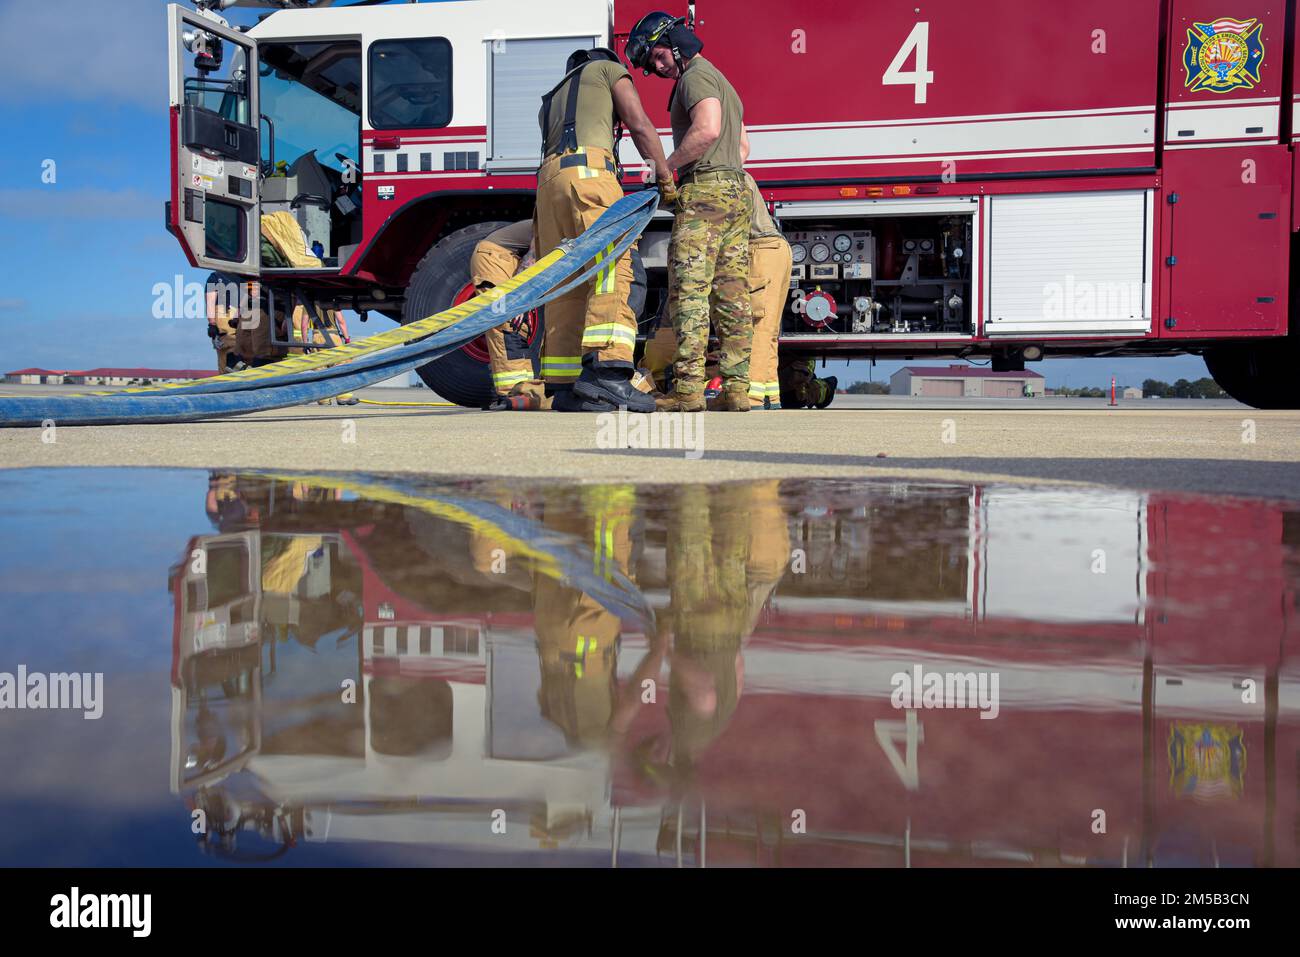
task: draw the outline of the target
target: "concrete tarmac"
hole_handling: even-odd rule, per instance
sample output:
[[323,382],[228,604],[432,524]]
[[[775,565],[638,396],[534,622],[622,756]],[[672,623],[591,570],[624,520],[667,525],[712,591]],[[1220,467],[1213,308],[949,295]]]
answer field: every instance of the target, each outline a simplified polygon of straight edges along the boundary
[[[643,447],[657,439],[638,419],[552,413],[488,413],[457,408],[361,405],[351,407],[309,406],[195,424],[57,428],[51,437],[39,429],[0,429],[0,467],[134,467],[419,473],[444,477],[510,477],[575,482],[713,482],[770,477],[1074,483],[1128,488],[1300,499],[1300,412],[1259,412],[1231,402],[1141,400],[1110,408],[1103,400],[950,400],[841,396],[830,410],[702,415],[702,426],[674,448]],[[426,390],[370,389],[362,397],[394,402],[439,401]],[[0,391],[16,395],[42,388],[5,385]]]

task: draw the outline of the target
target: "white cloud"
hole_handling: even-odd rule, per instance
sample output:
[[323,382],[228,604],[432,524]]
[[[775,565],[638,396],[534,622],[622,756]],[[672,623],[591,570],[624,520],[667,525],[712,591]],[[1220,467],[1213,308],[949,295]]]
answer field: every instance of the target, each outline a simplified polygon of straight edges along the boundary
[[117,0],[92,4],[82,0],[8,0],[0,5],[0,99],[25,103],[55,100],[115,101],[165,111],[167,100],[166,4],[158,0]]

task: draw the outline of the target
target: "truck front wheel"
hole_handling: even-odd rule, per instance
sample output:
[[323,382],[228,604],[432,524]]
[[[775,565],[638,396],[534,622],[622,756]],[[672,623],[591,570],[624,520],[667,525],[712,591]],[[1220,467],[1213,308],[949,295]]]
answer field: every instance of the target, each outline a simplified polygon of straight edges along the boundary
[[1294,370],[1300,358],[1300,341],[1293,335],[1285,339],[1219,345],[1207,350],[1204,357],[1210,374],[1218,385],[1235,400],[1258,409],[1300,409],[1300,393],[1294,388]]
[[[401,320],[403,325],[431,316],[473,296],[470,280],[470,259],[477,242],[508,223],[486,222],[467,227],[446,236],[427,252],[415,268],[408,287]],[[454,352],[426,364],[417,371],[427,386],[448,401],[471,408],[482,408],[495,398],[496,390],[492,382],[485,341],[479,337]],[[529,353],[536,367],[543,337],[542,324],[540,320],[530,328]]]

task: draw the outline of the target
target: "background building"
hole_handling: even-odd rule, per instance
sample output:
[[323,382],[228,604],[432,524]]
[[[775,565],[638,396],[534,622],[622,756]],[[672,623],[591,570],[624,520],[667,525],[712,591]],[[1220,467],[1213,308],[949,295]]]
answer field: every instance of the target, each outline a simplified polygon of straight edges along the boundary
[[1044,393],[1045,379],[1041,374],[1034,372],[996,372],[990,369],[955,364],[945,367],[903,367],[890,377],[890,390],[892,395],[956,398],[1018,398],[1027,396],[1040,397]]
[[217,372],[210,370],[170,370],[166,369],[105,367],[88,370],[52,370],[31,368],[4,373],[4,382],[27,384],[59,384],[123,386],[157,383],[190,381],[215,376]]

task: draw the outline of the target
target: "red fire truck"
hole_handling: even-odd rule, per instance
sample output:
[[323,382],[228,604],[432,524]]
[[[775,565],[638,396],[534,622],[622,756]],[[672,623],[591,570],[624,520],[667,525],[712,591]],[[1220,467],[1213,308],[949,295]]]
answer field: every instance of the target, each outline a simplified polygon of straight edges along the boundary
[[[1296,10],[1291,1],[1111,0],[1039,6],[1008,0],[814,4],[760,0],[662,0],[671,12],[690,17],[712,60],[741,92],[752,148],[748,166],[793,246],[795,260],[780,341],[785,352],[846,359],[986,357],[1000,370],[1052,356],[1200,354],[1228,393],[1257,407],[1295,407],[1286,374],[1300,355],[1289,290],[1297,216],[1295,196]],[[172,186],[166,221],[192,264],[259,279],[265,293],[410,322],[469,297],[467,261],[474,244],[497,224],[530,217],[539,155],[538,105],[575,47],[622,46],[632,25],[660,0],[484,0],[323,8],[306,0],[210,0],[195,11],[169,7]],[[485,348],[477,342],[420,370],[426,382],[449,399],[475,406],[489,393]],[[320,267],[276,267],[261,258],[260,216],[290,211]],[[639,244],[648,290],[642,333],[654,325],[664,306],[670,216],[664,213]],[[666,137],[669,83],[633,76],[655,124]],[[229,28],[215,9],[238,5],[282,6],[251,28]],[[621,146],[628,188],[639,188],[639,158],[626,139]]]

